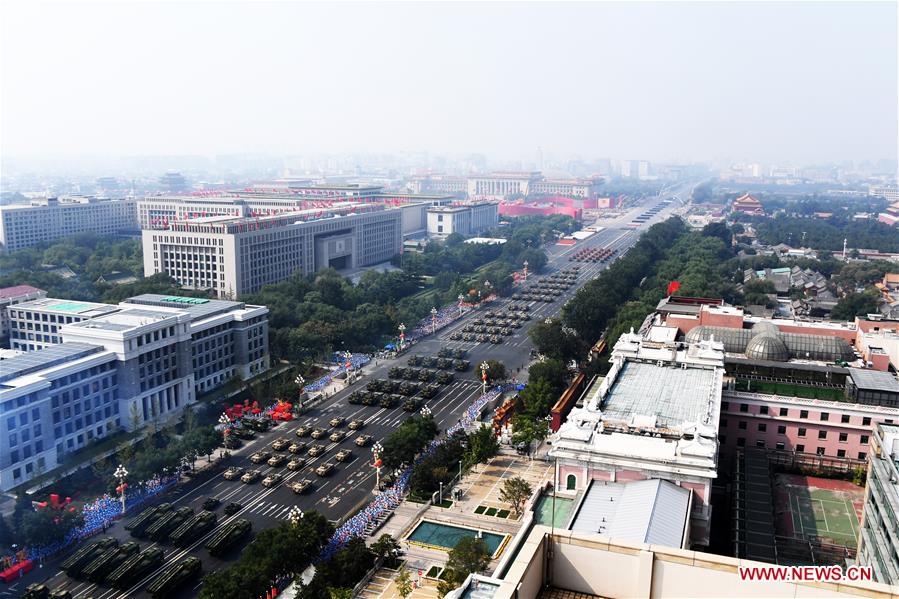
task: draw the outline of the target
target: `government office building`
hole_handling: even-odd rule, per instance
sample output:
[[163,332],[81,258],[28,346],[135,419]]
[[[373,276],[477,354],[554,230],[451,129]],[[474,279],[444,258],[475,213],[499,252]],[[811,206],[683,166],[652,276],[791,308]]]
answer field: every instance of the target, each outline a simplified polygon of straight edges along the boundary
[[16,305],[9,309],[12,350],[33,351],[57,345],[72,339],[63,337],[62,329],[67,325],[91,320],[142,306],[179,310],[190,315],[191,357],[197,394],[208,392],[238,376],[245,379],[258,375],[269,368],[267,308],[239,302],[147,294],[126,299],[118,305],[45,298]]
[[124,233],[136,233],[139,228],[137,216],[137,201],[132,199],[106,200],[89,197],[73,197],[69,198],[51,198],[41,201],[35,201],[28,205],[16,205],[0,206],[0,251],[12,251],[33,246],[68,236],[84,233],[94,233],[100,235],[116,235]]
[[284,280],[297,271],[307,274],[330,267],[340,270],[367,266],[387,261],[402,250],[403,214],[401,210],[389,210],[378,204],[343,202],[335,206],[294,211],[290,213],[256,218],[221,216],[169,222],[166,229],[147,229],[143,231],[144,272],[146,276],[164,272],[186,288],[212,290],[219,298],[228,299],[259,291],[264,285]]
[[60,465],[65,456],[120,430],[136,430],[150,423],[163,424],[178,419],[185,408],[196,401],[197,394],[214,389],[236,376],[249,377],[269,369],[267,308],[235,302],[147,294],[130,298],[108,312],[74,322],[57,324],[57,334],[62,340],[2,361],[0,372],[0,491],[6,491]]

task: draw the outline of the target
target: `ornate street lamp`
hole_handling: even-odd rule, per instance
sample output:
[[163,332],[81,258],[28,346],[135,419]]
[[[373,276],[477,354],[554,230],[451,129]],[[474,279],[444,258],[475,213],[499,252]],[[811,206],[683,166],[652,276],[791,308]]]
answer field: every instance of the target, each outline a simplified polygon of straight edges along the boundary
[[295,384],[297,384],[299,388],[298,398],[299,398],[298,414],[302,412],[302,406],[303,399],[305,380],[302,375],[298,375],[295,379]]
[[124,514],[126,510],[126,496],[125,492],[126,486],[124,480],[128,473],[124,466],[120,464],[113,475],[118,481],[119,485],[117,489],[120,493],[122,508],[122,513]]
[[436,307],[432,307],[431,311],[430,312],[432,319],[432,334],[437,332],[436,331],[437,315],[438,311]]
[[460,293],[458,296],[459,316],[461,317],[463,313],[463,306],[464,296]]
[[346,380],[348,385],[352,384],[354,371],[352,361],[352,353],[346,350],[343,354],[345,361]]
[[381,454],[383,451],[383,446],[377,441],[373,446],[371,450],[373,454],[373,466],[376,471],[376,480],[375,493],[380,492],[380,477],[382,465]]
[[528,269],[529,263],[526,259],[523,263],[523,272],[524,280],[527,281],[528,275]]
[[298,527],[300,523],[304,517],[303,511],[295,504],[290,510],[288,514],[288,518],[294,528]]
[[432,412],[429,407],[426,404],[420,411],[421,416],[426,418],[431,416]]
[[221,456],[223,458],[226,447],[227,441],[227,437],[229,433],[229,429],[231,425],[231,421],[226,413],[222,413],[218,421],[219,425],[222,427],[223,441],[223,447],[221,452]]
[[485,361],[480,364],[481,375],[482,381],[482,394],[486,394],[487,378],[487,372],[490,368],[488,363]]
[[404,347],[405,337],[405,333],[406,327],[404,323],[400,323],[398,327],[399,333],[399,347],[401,353]]

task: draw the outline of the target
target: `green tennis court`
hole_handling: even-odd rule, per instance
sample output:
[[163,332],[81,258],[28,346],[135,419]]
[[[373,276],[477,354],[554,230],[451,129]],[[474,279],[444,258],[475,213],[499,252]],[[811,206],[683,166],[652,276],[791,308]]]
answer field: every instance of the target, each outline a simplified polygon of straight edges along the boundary
[[859,524],[853,502],[841,492],[815,488],[805,488],[789,486],[787,489],[794,532],[809,537],[815,537],[845,546],[855,546],[857,542]]

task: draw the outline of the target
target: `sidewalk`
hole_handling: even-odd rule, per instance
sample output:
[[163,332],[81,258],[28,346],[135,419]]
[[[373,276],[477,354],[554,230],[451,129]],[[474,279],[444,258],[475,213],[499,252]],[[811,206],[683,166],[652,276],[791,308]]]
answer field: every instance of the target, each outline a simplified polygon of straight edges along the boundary
[[[368,599],[400,599],[401,597],[396,587],[395,579],[399,571],[381,567],[375,574],[370,582],[358,596]],[[409,597],[413,599],[434,599],[438,597],[436,580],[418,577],[418,570],[412,570],[408,564],[406,568],[410,568],[410,576],[415,587]]]
[[[447,508],[404,501],[382,528],[366,541],[372,543],[383,534],[387,534],[401,542],[407,567],[414,582],[422,571],[421,588],[416,588],[411,597],[429,598],[436,597],[436,579],[424,578],[432,568],[443,569],[449,554],[443,550],[407,543],[405,537],[421,519],[514,536],[521,529],[521,521],[512,515],[509,505],[499,500],[499,494],[504,480],[520,475],[535,489],[552,476],[553,464],[513,454],[499,454],[487,464],[480,464],[467,473],[457,487],[464,490],[463,497]],[[382,567],[359,595],[371,599],[386,599],[399,597],[394,581],[397,572]],[[502,554],[491,563],[491,571],[502,557]],[[496,517],[501,511],[509,517]]]

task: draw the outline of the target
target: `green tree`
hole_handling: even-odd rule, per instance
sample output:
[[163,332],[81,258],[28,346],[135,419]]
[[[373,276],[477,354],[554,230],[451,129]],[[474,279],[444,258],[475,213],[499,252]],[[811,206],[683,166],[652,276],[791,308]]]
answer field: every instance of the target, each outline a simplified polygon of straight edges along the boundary
[[194,451],[198,455],[204,455],[210,458],[214,451],[222,444],[222,436],[212,425],[194,428],[185,434],[182,438],[180,445],[180,450],[183,455],[188,455]]
[[546,380],[542,379],[538,379],[529,383],[519,394],[518,399],[523,406],[523,412],[526,417],[532,420],[538,420],[543,418],[549,414],[552,407],[558,399],[558,395]]
[[536,419],[524,414],[517,414],[512,418],[513,434],[512,439],[514,444],[525,444],[530,452],[532,443],[541,441],[547,437],[549,431],[547,422],[543,418]]
[[485,463],[499,452],[499,444],[490,426],[483,426],[478,428],[469,434],[463,460],[465,466],[469,468],[479,463]]
[[385,467],[388,471],[398,467],[405,463],[411,463],[417,454],[438,434],[439,430],[432,416],[416,416],[406,420],[392,433],[382,443],[384,451],[380,454]]
[[534,363],[530,366],[528,371],[529,375],[528,379],[530,382],[543,381],[547,383],[552,389],[555,395],[560,395],[567,385],[568,370],[564,362],[556,359],[549,359]]
[[2,514],[0,514],[0,548],[6,549],[14,542],[15,538],[13,531]]
[[[507,380],[507,370],[505,365],[497,360],[493,359],[486,360],[488,368],[486,373],[488,386],[500,381]],[[479,362],[473,371],[474,377],[481,381],[482,373]]]
[[398,593],[402,599],[407,599],[413,590],[413,585],[409,571],[403,563],[399,569],[395,581],[396,588]]
[[530,484],[523,478],[516,476],[505,480],[499,496],[500,500],[510,505],[516,517],[520,516],[524,503],[530,496],[533,490]]
[[400,544],[390,534],[382,534],[375,543],[371,545],[370,550],[374,553],[377,558],[382,559],[395,558],[402,554]]
[[857,316],[864,316],[870,313],[877,313],[880,301],[880,297],[876,289],[871,289],[861,293],[850,293],[840,299],[832,311],[830,316],[834,320],[852,320]]
[[444,579],[438,582],[438,595],[442,597],[452,590],[459,587],[465,580],[469,574],[481,572],[489,566],[491,557],[485,540],[473,537],[463,537],[450,552],[443,575]]
[[28,512],[22,519],[19,535],[26,546],[41,547],[63,541],[70,531],[84,524],[84,516],[80,510],[71,511],[64,509],[59,510],[49,507]]
[[549,318],[535,324],[528,332],[530,338],[539,352],[548,358],[566,363],[571,360],[583,358],[587,349],[586,345],[573,329],[565,327],[562,320],[558,318]]
[[352,599],[352,588],[340,588],[328,587],[329,599]]

